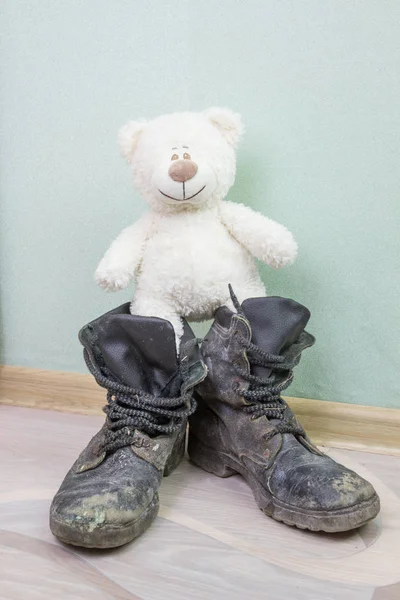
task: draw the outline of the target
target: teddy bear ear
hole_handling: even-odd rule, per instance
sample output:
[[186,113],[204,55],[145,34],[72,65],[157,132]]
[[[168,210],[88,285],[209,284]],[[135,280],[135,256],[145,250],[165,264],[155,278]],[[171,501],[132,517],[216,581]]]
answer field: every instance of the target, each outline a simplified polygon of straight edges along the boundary
[[236,147],[244,129],[241,116],[229,109],[214,107],[208,109],[203,113],[213,126],[214,126],[219,130],[221,134],[228,142],[231,146]]
[[130,121],[120,129],[118,136],[118,144],[120,148],[122,155],[130,162],[131,162],[137,146],[140,136],[146,127],[147,123],[143,120],[144,121]]

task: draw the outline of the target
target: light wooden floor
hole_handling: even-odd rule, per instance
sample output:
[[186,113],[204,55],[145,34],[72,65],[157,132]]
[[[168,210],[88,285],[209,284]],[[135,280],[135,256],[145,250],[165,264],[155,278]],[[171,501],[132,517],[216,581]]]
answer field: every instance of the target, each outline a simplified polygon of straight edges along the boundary
[[248,600],[400,600],[400,457],[395,457],[329,449],[329,454],[371,480],[382,498],[382,512],[378,519],[355,532],[333,535],[309,533],[290,528],[265,517],[257,508],[245,483],[239,476],[224,480],[209,475],[185,461],[162,485],[160,515],[147,533],[130,545],[113,551],[82,551],[59,544],[48,530],[48,510],[51,499],[67,470],[102,422],[102,418],[2,406],[0,410],[0,598],[8,600],[120,599],[165,600],[217,599]]

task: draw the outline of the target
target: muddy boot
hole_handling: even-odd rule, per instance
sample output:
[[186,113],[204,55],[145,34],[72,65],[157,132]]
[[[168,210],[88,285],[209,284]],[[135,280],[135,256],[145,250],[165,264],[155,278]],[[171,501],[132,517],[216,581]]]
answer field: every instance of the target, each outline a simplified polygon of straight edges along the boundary
[[354,472],[339,464],[318,450],[312,443],[280,394],[291,383],[293,367],[299,362],[301,351],[314,343],[314,338],[304,330],[311,314],[306,308],[292,300],[278,297],[246,299],[241,306],[237,303],[238,314],[232,313],[226,306],[217,310],[214,323],[202,344],[202,354],[209,371],[207,378],[196,389],[198,409],[190,419],[189,454],[192,461],[205,470],[221,477],[227,477],[238,473],[243,476],[252,489],[258,505],[265,514],[287,524],[314,531],[339,532],[359,527],[375,517],[379,511],[379,499],[372,485]]
[[50,511],[50,526],[53,534],[65,543],[92,548],[108,548],[122,545],[142,534],[156,517],[159,506],[158,490],[163,474],[167,475],[178,466],[184,453],[187,418],[194,410],[193,387],[205,377],[206,369],[201,359],[197,342],[189,326],[185,322],[185,332],[181,342],[179,359],[176,355],[175,336],[173,326],[163,319],[130,315],[128,303],[88,324],[80,331],[80,340],[84,347],[84,356],[88,367],[99,385],[107,389],[106,423],[81,454],[66,476],[52,503]]

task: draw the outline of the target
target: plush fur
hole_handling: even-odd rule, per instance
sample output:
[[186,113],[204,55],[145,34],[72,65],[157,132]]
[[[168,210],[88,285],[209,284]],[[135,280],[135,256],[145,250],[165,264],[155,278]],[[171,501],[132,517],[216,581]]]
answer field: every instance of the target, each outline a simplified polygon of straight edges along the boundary
[[[149,122],[140,121],[128,123],[120,132],[119,141],[122,152],[131,165],[135,185],[150,206],[150,210],[135,223],[123,231],[113,243],[98,266],[95,276],[97,283],[107,290],[123,290],[134,277],[136,284],[136,291],[131,307],[131,313],[149,316],[156,316],[169,320],[174,326],[178,340],[182,333],[181,316],[193,321],[208,320],[219,306],[231,303],[227,283],[231,283],[240,301],[246,298],[265,295],[265,289],[257,270],[254,257],[275,268],[291,263],[296,256],[297,246],[292,234],[283,226],[243,205],[223,200],[234,181],[236,164],[235,149],[243,129],[240,116],[227,109],[213,108],[201,113],[178,113],[159,117]],[[196,174],[184,182],[181,173]]]

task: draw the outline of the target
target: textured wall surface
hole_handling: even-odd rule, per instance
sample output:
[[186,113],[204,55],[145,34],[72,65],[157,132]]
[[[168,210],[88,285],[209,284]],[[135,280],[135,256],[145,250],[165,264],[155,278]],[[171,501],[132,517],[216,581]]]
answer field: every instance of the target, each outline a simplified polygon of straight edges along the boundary
[[310,307],[313,316],[309,328],[317,337],[317,345],[305,355],[290,394],[330,400],[400,407],[399,388],[400,266],[399,215],[400,89],[400,4],[396,1],[342,1],[230,0],[193,2],[76,0],[64,3],[5,0],[2,11],[1,124],[1,331],[2,363],[52,369],[85,370],[76,334],[81,324],[131,297],[132,290],[108,296],[93,284],[93,270],[112,238],[143,211],[145,205],[131,187],[129,171],[116,150],[116,130],[128,119],[182,109],[199,109],[224,104],[242,113],[247,132],[239,151],[237,181],[228,198],[244,202],[290,227],[300,244],[300,255],[294,266],[278,272],[262,267],[269,294],[290,296]]

